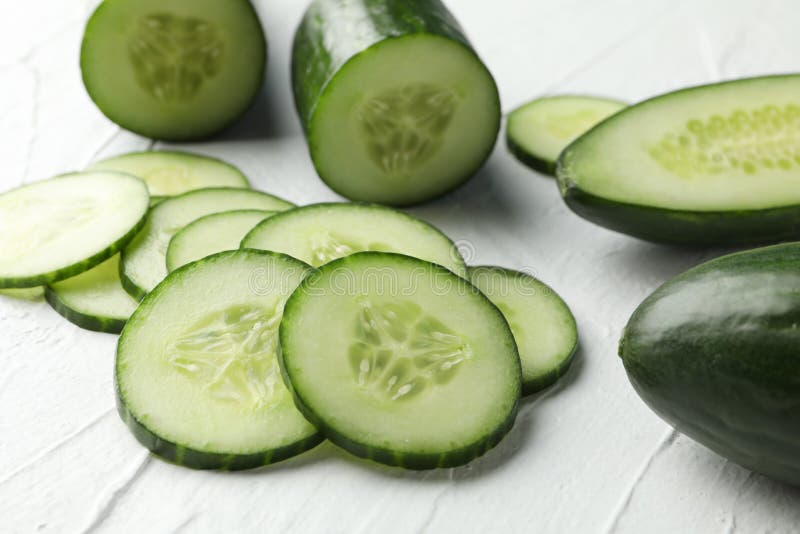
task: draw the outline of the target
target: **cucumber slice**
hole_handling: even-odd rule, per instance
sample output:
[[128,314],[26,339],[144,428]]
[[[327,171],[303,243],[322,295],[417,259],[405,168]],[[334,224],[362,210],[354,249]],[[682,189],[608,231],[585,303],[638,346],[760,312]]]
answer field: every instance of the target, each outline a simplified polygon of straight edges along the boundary
[[400,205],[423,202],[452,190],[472,176],[488,157],[496,141],[501,115],[498,92],[493,78],[470,45],[453,16],[439,0],[316,0],[309,7],[295,35],[292,66],[295,101],[307,136],[310,153],[320,177],[334,190],[349,199]]
[[38,287],[26,288],[4,289],[0,290],[0,295],[19,300],[35,301],[41,299],[44,295],[44,286],[36,286]]
[[469,280],[478,288],[501,310],[509,325],[517,343],[522,367],[523,395],[528,395],[542,390],[556,382],[570,367],[577,347],[578,335],[575,319],[565,302],[549,287],[531,276],[522,272],[493,266],[469,267]]
[[800,237],[800,102],[800,74],[745,79],[691,88],[660,96],[628,108],[608,119],[571,144],[558,159],[558,175],[561,192],[569,207],[584,218],[611,229],[648,240],[684,244],[737,244]]
[[80,62],[84,85],[93,101],[108,118],[124,128],[148,137],[175,140],[205,137],[218,131],[236,120],[249,106],[261,87],[266,61],[266,41],[258,18],[249,0],[194,0],[190,1],[134,0],[114,0],[101,3],[88,21],[82,42]]
[[148,190],[141,180],[133,176],[110,172],[84,172],[64,175],[51,179],[25,185],[0,195],[0,273],[0,288],[34,287],[73,276],[91,268],[113,255],[132,239],[144,224],[149,202]]
[[383,463],[416,469],[463,465],[496,445],[513,425],[520,394],[520,363],[512,333],[499,310],[476,288],[441,266],[398,254],[374,252],[362,252],[331,262],[306,279],[288,300],[280,327],[281,369],[301,411],[333,442],[356,455]]
[[45,288],[45,299],[56,311],[72,323],[89,330],[112,333],[119,333],[138,304],[122,287],[119,277],[119,254],[74,277],[51,284]]
[[262,251],[236,250],[217,254],[174,271],[146,297],[126,325],[119,340],[116,361],[116,381],[119,412],[137,440],[154,453],[172,462],[193,468],[239,470],[265,465],[297,454],[318,444],[322,437],[294,406],[291,395],[282,381],[276,354],[278,347],[278,328],[286,298],[312,269],[289,256]]
[[250,189],[228,188],[206,188],[185,193],[162,201],[151,210],[141,233],[123,250],[120,268],[120,276],[123,286],[134,298],[141,299],[167,276],[166,253],[171,237],[189,223],[205,215],[237,209],[255,209],[271,211],[285,210],[294,206],[289,202],[271,195]]
[[619,101],[597,97],[564,95],[538,98],[515,109],[508,116],[506,136],[508,149],[520,161],[534,170],[547,174],[555,174],[555,163],[559,155],[572,141],[609,116],[625,108],[626,104]]
[[204,216],[194,221],[175,234],[170,241],[166,256],[167,268],[170,272],[184,265],[218,252],[238,249],[240,243],[246,234],[257,224],[275,213],[271,211],[253,210],[235,210]]
[[433,226],[399,211],[376,205],[333,203],[323,203],[296,208],[274,216],[259,224],[242,240],[242,247],[275,251],[287,254],[316,267],[358,251],[380,251],[401,253],[443,265],[460,276],[466,276],[466,268],[462,258],[453,242]]
[[88,169],[93,170],[108,170],[122,172],[137,176],[144,180],[150,191],[151,199],[155,200],[165,196],[173,196],[192,190],[211,187],[237,187],[246,188],[251,186],[244,174],[237,167],[218,159],[185,152],[157,151],[148,151],[123,154],[93,163]]

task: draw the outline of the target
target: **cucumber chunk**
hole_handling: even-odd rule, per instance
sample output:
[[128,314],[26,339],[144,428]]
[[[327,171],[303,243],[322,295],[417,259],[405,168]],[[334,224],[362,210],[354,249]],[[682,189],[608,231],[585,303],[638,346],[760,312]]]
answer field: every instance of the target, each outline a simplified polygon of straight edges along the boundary
[[92,15],[86,27],[81,48],[80,64],[84,84],[92,100],[107,117],[122,127],[145,136],[158,139],[183,140],[208,136],[231,124],[249,107],[261,87],[266,61],[266,41],[258,18],[249,0],[171,0],[114,0],[102,2]]
[[609,116],[625,108],[626,104],[615,100],[586,96],[559,95],[539,98],[518,107],[508,115],[506,137],[508,149],[517,159],[534,170],[547,174],[555,174],[555,164],[559,155],[572,141]]
[[570,368],[578,343],[578,334],[575,319],[567,305],[552,289],[526,273],[493,266],[476,266],[469,268],[469,280],[479,289],[501,310],[509,325],[517,343],[522,367],[523,395],[528,395],[542,390],[556,382]]
[[275,213],[271,211],[255,210],[234,210],[209,215],[199,218],[185,227],[173,236],[169,243],[166,256],[167,268],[170,272],[184,265],[218,252],[238,249],[243,237],[257,224]]
[[51,284],[45,288],[45,299],[58,313],[71,322],[85,329],[102,332],[119,333],[138,304],[122,287],[119,277],[119,253],[104,262],[76,276]]
[[738,80],[691,88],[663,95],[630,107],[611,117],[574,142],[560,156],[557,171],[561,192],[568,206],[579,215],[602,226],[648,240],[684,244],[736,244],[787,239],[800,236],[800,118],[800,75],[782,75]]
[[205,215],[239,209],[254,209],[270,211],[277,211],[292,208],[293,204],[275,196],[250,189],[240,189],[228,187],[214,187],[192,191],[164,200],[152,209],[141,232],[122,252],[122,261],[120,265],[120,279],[124,288],[132,297],[140,300],[162,280],[168,275],[166,257],[170,239],[182,228],[191,222]]
[[433,226],[399,211],[376,205],[333,203],[323,203],[295,208],[272,217],[259,224],[242,240],[242,247],[275,251],[285,253],[316,267],[358,251],[380,251],[401,253],[443,265],[460,276],[466,276],[466,268],[462,258],[453,242]]
[[144,300],[123,329],[118,345],[115,374],[120,415],[140,442],[154,453],[172,462],[193,468],[238,470],[261,466],[293,456],[321,442],[319,433],[294,406],[291,395],[282,381],[276,354],[278,347],[278,328],[286,298],[312,269],[289,256],[262,251],[238,250],[219,253],[174,271]]
[[85,172],[64,175],[22,186],[0,195],[0,273],[0,288],[33,287],[70,277],[89,269],[115,254],[134,237],[144,223],[149,201],[147,188],[141,180],[133,176],[111,172]]
[[414,258],[392,253],[362,252],[331,262],[304,280],[287,302],[280,328],[281,369],[300,409],[331,441],[354,454],[386,464],[421,469],[462,465],[486,452],[501,440],[513,424],[521,390],[520,364],[513,336],[500,311],[476,288],[443,267]]
[[192,190],[211,187],[237,187],[246,188],[251,186],[244,174],[237,167],[218,159],[185,152],[159,151],[148,151],[123,154],[93,163],[88,170],[108,170],[128,173],[139,177],[147,184],[152,200],[167,196],[174,196]]
[[307,137],[311,157],[321,178],[335,191],[350,199],[398,205],[408,205],[429,200],[459,186],[477,171],[492,151],[499,129],[501,113],[497,89],[493,78],[470,45],[457,22],[439,0],[316,0],[309,7],[294,38],[292,70],[295,100]]

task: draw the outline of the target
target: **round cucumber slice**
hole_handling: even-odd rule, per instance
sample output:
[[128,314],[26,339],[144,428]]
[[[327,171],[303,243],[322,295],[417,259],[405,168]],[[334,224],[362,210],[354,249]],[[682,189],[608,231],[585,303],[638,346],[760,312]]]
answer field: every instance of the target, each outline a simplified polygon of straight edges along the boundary
[[144,300],[123,329],[118,345],[116,361],[116,384],[120,414],[137,439],[154,453],[172,462],[192,468],[237,470],[261,466],[293,456],[321,442],[320,434],[299,412],[282,380],[276,356],[278,348],[278,328],[286,298],[312,269],[289,256],[262,251],[238,250],[214,255],[174,271]]
[[469,280],[478,288],[501,310],[513,333],[518,347],[521,363],[524,395],[535,393],[555,383],[570,368],[578,343],[578,334],[575,319],[565,302],[549,287],[526,273],[493,266],[469,267]]
[[466,276],[466,268],[462,258],[453,242],[433,226],[404,213],[382,206],[362,204],[324,203],[295,208],[272,217],[259,224],[242,240],[242,247],[277,251],[288,254],[316,267],[358,251],[380,251],[401,253],[443,265],[460,276]]
[[547,174],[554,175],[556,161],[561,152],[575,139],[606,118],[626,107],[625,103],[616,100],[587,96],[560,95],[539,98],[520,106],[509,114],[507,125],[507,145],[512,154],[523,163],[535,170]]
[[362,252],[331,262],[304,280],[286,304],[280,330],[282,373],[291,387],[298,407],[331,441],[354,454],[386,464],[421,469],[462,465],[482,454],[499,442],[513,424],[521,389],[521,370],[514,338],[500,311],[475,287],[441,266],[395,253]]
[[218,252],[238,249],[243,237],[256,225],[276,212],[259,210],[235,210],[204,216],[194,221],[175,234],[170,241],[166,256],[167,268],[170,272],[184,265]]
[[191,0],[109,0],[101,3],[90,18],[83,37],[80,62],[84,85],[93,101],[107,117],[124,128],[148,137],[159,139],[182,140],[209,136],[235,121],[249,106],[261,87],[266,61],[266,42],[258,17],[248,0]]
[[51,284],[45,288],[45,299],[58,313],[71,322],[85,329],[102,332],[119,333],[138,304],[123,288],[120,282],[118,271],[119,267],[119,254],[76,276]]
[[255,209],[273,211],[289,209],[294,205],[273,195],[253,190],[237,188],[207,188],[188,192],[162,201],[150,211],[144,228],[122,252],[122,261],[120,265],[120,276],[123,286],[134,298],[141,299],[167,275],[166,254],[171,237],[189,223],[205,215],[237,209]]
[[0,288],[33,287],[70,277],[89,269],[115,254],[136,235],[144,222],[149,203],[148,191],[144,183],[134,176],[110,172],[85,172],[64,175],[22,186],[0,195],[0,273]]
[[147,184],[152,199],[181,194],[191,190],[213,187],[237,187],[246,188],[250,186],[246,177],[239,169],[228,163],[218,159],[185,152],[159,151],[148,151],[123,154],[93,163],[88,170],[106,170],[122,172],[138,176]]

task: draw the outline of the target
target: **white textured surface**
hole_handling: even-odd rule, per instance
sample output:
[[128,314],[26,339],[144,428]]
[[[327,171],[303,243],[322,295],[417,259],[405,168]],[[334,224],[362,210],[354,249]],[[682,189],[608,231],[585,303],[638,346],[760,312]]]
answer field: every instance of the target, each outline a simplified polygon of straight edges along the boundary
[[[569,532],[669,533],[800,532],[800,492],[741,469],[671,430],[642,404],[628,384],[616,353],[617,336],[635,305],[664,279],[721,251],[689,251],[647,244],[597,228],[571,214],[560,200],[553,182],[518,165],[500,144],[490,162],[470,184],[450,196],[411,211],[474,246],[472,261],[531,268],[565,297],[577,316],[583,349],[573,369],[557,388],[524,402],[515,429],[495,450],[465,468],[418,473],[386,469],[352,459],[326,443],[306,455],[260,471],[235,474],[195,472],[150,458],[128,433],[113,409],[112,370],[115,336],[86,332],[64,321],[44,303],[0,298],[0,532]],[[505,111],[543,92],[582,92],[636,100],[685,85],[747,75],[797,70],[800,41],[797,0],[562,1],[450,0],[451,6],[499,82]],[[83,90],[77,65],[82,26],[94,1],[33,0],[0,9],[0,189],[82,167],[98,157],[150,147],[151,142],[118,129],[95,109]],[[271,43],[266,95],[238,126],[221,139],[188,147],[230,160],[245,171],[256,186],[299,203],[337,199],[317,179],[307,157],[290,97],[287,51],[304,3],[297,0],[257,1]]]

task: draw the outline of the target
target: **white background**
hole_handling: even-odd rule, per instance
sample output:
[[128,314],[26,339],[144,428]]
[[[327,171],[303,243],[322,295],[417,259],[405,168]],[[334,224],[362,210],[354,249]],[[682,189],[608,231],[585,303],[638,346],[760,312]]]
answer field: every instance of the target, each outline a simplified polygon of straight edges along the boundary
[[[566,210],[552,180],[528,170],[511,158],[501,142],[486,167],[465,187],[441,200],[410,210],[457,239],[474,244],[472,262],[531,268],[569,302],[579,322],[582,349],[573,370],[556,388],[523,402],[516,427],[497,448],[465,468],[419,473],[389,469],[356,460],[326,444],[298,458],[258,471],[234,474],[197,472],[152,459],[133,439],[115,413],[111,378],[116,336],[83,331],[64,320],[43,303],[0,298],[0,532],[583,532],[779,533],[800,531],[800,492],[743,470],[669,429],[640,402],[627,381],[615,349],[619,333],[637,303],[666,278],[723,251],[687,250],[644,243],[591,225]],[[647,1],[643,0],[450,0],[449,4],[498,81],[505,113],[527,99],[550,92],[574,92],[606,95],[634,101],[687,85],[749,75],[798,70],[800,5],[794,0]],[[81,84],[77,60],[81,34],[93,0],[3,0],[0,20],[0,189],[80,168],[97,158],[154,146],[147,140],[121,130],[95,110]],[[270,43],[268,80],[258,104],[239,125],[216,140],[184,147],[230,160],[246,172],[255,186],[299,203],[338,199],[314,175],[294,113],[289,84],[289,46],[304,3],[297,0],[260,0],[258,6]]]

